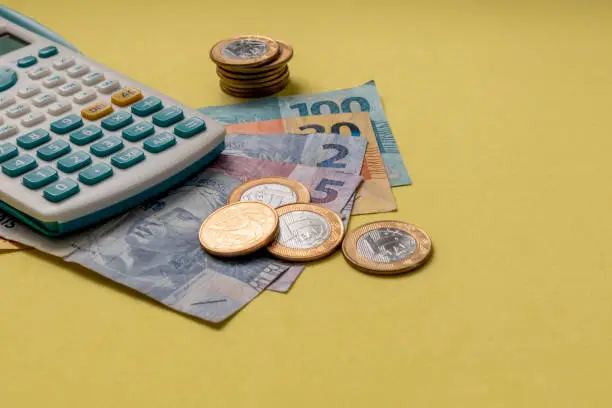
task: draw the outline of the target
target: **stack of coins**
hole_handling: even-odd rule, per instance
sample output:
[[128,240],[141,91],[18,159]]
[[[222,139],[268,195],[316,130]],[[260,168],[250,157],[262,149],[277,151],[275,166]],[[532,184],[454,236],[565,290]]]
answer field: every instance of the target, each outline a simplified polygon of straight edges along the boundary
[[344,257],[351,266],[366,273],[386,275],[405,273],[426,263],[432,252],[432,244],[428,235],[419,227],[400,221],[380,221],[363,225],[345,234],[344,226],[340,216],[328,208],[310,203],[310,195],[307,188],[299,182],[281,177],[270,177],[250,181],[239,186],[229,195],[228,204],[211,214],[202,225],[199,236],[201,243],[205,250],[216,256],[231,257],[249,254],[265,247],[269,253],[278,258],[289,261],[304,262],[316,260],[332,254],[341,244]]
[[232,96],[243,98],[262,97],[277,93],[286,87],[290,79],[288,64],[293,55],[293,49],[289,44],[266,37],[257,35],[244,35],[220,41],[211,48],[210,57],[217,66],[217,73],[220,79],[220,87],[222,91]]

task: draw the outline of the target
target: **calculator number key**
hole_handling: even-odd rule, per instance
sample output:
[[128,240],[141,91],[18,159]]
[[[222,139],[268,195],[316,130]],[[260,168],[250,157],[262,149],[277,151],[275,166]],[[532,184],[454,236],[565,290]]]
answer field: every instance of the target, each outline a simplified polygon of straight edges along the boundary
[[70,152],[71,148],[70,144],[65,141],[60,139],[61,140],[56,140],[44,146],[37,150],[37,156],[41,159],[47,161],[51,161],[56,159]]
[[100,182],[109,178],[114,174],[113,170],[111,166],[105,163],[98,163],[83,171],[79,173],[79,181],[87,185],[94,185],[100,183]]
[[103,134],[102,130],[98,127],[92,124],[85,127],[74,132],[70,134],[70,141],[78,146],[82,146],[90,143],[101,138]]
[[43,195],[48,201],[55,203],[62,201],[75,195],[80,191],[79,185],[74,180],[70,179],[62,179],[64,180],[57,181],[50,185],[44,190]]
[[50,141],[51,137],[47,131],[43,129],[37,129],[28,133],[17,138],[17,143],[19,147],[29,150],[40,146]]
[[81,169],[87,165],[91,164],[92,160],[89,154],[83,151],[78,151],[74,153],[59,160],[57,164],[58,168],[62,171],[67,173],[71,173]]
[[12,159],[6,162],[2,165],[2,171],[6,174],[11,177],[16,177],[36,168],[38,165],[36,161],[32,156],[28,155],[23,155]]
[[166,150],[172,146],[176,145],[176,137],[168,132],[162,132],[153,137],[146,140],[143,144],[144,149],[152,153],[159,153]]
[[91,153],[98,157],[105,157],[120,150],[124,147],[123,141],[115,136],[111,136],[100,141],[92,145],[90,149]]
[[81,117],[74,114],[64,117],[51,123],[51,130],[56,133],[62,135],[60,134],[65,134],[82,126],[83,124]]
[[45,186],[54,181],[58,180],[59,176],[56,170],[49,166],[44,166],[31,173],[27,174],[23,177],[22,183],[27,187],[33,190],[38,189]]

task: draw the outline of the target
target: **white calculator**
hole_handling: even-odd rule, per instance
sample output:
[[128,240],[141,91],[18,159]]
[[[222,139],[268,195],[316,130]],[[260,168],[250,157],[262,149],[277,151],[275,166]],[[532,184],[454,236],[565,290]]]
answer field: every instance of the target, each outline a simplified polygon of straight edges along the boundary
[[197,172],[220,154],[224,147],[224,127],[210,118],[57,42],[44,37],[0,15],[0,209],[9,213],[45,235],[59,236],[99,222],[122,212],[166,190]]

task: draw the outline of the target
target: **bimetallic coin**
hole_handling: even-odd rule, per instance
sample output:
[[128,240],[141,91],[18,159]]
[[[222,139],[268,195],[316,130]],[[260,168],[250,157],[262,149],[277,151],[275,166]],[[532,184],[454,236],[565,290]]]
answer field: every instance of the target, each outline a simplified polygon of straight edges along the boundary
[[200,241],[205,250],[217,256],[236,256],[251,253],[267,245],[275,238],[278,231],[279,219],[275,210],[267,204],[259,202],[237,202],[220,208],[211,214],[202,224],[199,234]]
[[278,55],[280,51],[280,45],[275,41],[267,37],[255,35],[246,35],[220,41],[211,48],[210,55],[211,59],[218,64],[230,66],[256,66],[265,64],[275,59]]
[[231,96],[242,98],[257,97],[262,97],[271,95],[279,92],[285,88],[289,82],[289,76],[286,79],[279,83],[271,86],[259,88],[245,89],[237,89],[230,86],[221,81],[220,86],[221,90]]
[[276,210],[279,216],[279,232],[277,237],[268,247],[268,251],[278,258],[293,261],[309,261],[322,258],[332,253],[341,242],[344,234],[344,228],[341,218],[331,210],[315,204],[291,204],[280,207]]
[[348,232],[343,242],[342,249],[346,260],[354,267],[367,273],[378,274],[397,274],[407,272],[423,264],[428,260],[432,250],[432,243],[428,235],[418,227],[401,221],[379,221],[364,225]]
[[273,76],[268,78],[253,80],[241,80],[226,79],[220,76],[225,85],[230,88],[238,90],[251,90],[269,87],[274,86],[284,81],[288,80],[289,76],[289,72],[287,69],[283,72],[281,71],[280,75]]
[[277,41],[280,47],[280,51],[277,58],[263,65],[255,67],[247,67],[232,65],[219,64],[219,67],[223,70],[238,74],[261,74],[284,67],[292,58],[294,53],[292,46],[282,41]]
[[256,201],[263,202],[275,208],[288,204],[299,203],[310,203],[310,194],[308,190],[302,183],[282,177],[267,177],[249,181],[237,187],[229,196],[228,203],[243,201]]
[[219,65],[216,70],[218,75],[221,79],[229,79],[241,81],[253,81],[261,79],[268,79],[268,78],[281,76],[288,67],[284,66],[268,71],[260,73],[256,73],[252,74],[248,73],[240,73],[229,71]]

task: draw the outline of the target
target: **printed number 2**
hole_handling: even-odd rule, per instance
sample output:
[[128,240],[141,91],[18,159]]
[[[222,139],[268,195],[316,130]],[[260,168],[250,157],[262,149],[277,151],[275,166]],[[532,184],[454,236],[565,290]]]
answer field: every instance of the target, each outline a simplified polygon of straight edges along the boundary
[[336,144],[323,144],[322,148],[326,150],[331,149],[337,149],[337,154],[327,159],[317,163],[317,167],[340,168],[345,168],[347,163],[337,163],[337,161],[341,160],[349,154],[349,149],[344,146]]
[[335,200],[338,196],[338,191],[327,187],[332,186],[340,187],[344,185],[344,181],[332,180],[323,178],[314,190],[325,193],[325,196],[321,198],[311,197],[311,202],[317,204],[323,204],[331,202]]

